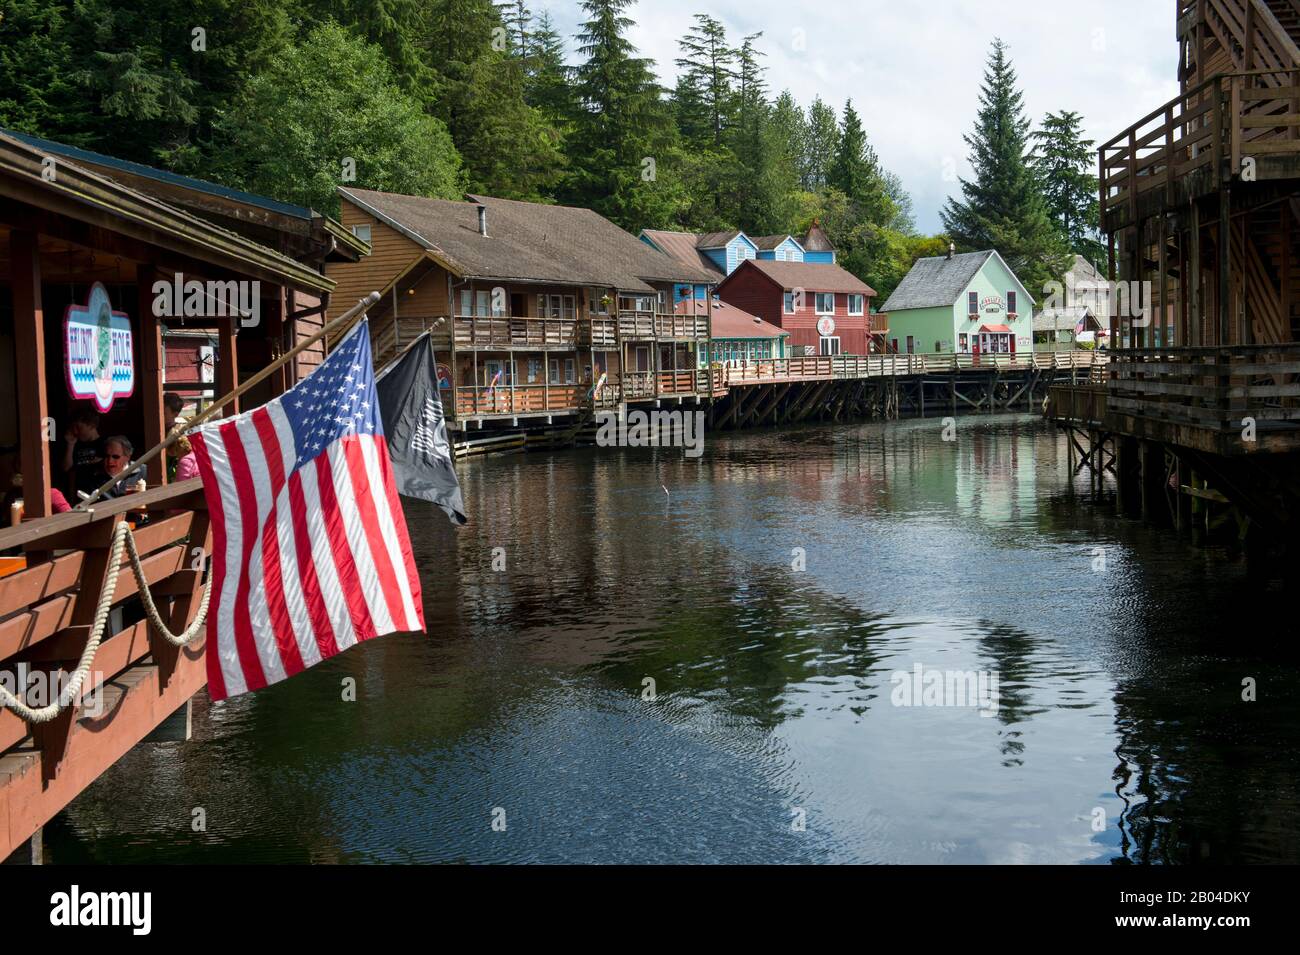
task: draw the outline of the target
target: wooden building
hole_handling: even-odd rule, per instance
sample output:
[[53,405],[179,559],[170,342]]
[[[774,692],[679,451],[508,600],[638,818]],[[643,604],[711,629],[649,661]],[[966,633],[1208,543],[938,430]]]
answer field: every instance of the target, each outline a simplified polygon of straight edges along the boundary
[[986,355],[1027,353],[1033,350],[1032,308],[1036,303],[996,250],[920,258],[881,308],[889,317],[891,352]]
[[[59,466],[70,417],[81,407],[99,406],[101,436],[122,433],[142,452],[164,437],[164,339],[171,324],[206,332],[215,343],[215,391],[227,393],[254,364],[259,369],[301,332],[298,321],[322,322],[334,283],[311,263],[329,259],[296,224],[274,219],[234,227],[214,209],[199,215],[180,195],[236,209],[248,199],[203,197],[193,183],[168,183],[123,169],[71,158],[65,150],[0,133],[0,369],[0,401],[11,413],[0,417],[0,473],[13,526],[0,529],[0,673],[40,674],[49,683],[68,674],[86,646],[110,568],[110,544],[120,523],[132,521],[146,582],[170,628],[180,632],[198,611],[210,538],[206,506],[198,479],[169,485],[162,465],[148,469],[147,491],[97,503],[92,510],[53,514],[61,491],[71,491]],[[102,642],[75,704],[49,722],[27,723],[10,709],[0,709],[0,858],[25,845],[56,812],[188,700],[205,682],[202,634],[181,649],[161,639],[141,607],[137,578],[124,560],[114,588]],[[157,284],[256,293],[256,323],[249,310],[210,309],[206,291],[195,300],[200,307],[174,314],[156,288]],[[290,384],[292,368],[267,380],[267,397]],[[258,231],[269,244],[250,239],[243,231]],[[155,193],[179,189],[165,201]]]
[[791,347],[797,355],[867,355],[872,335],[880,330],[872,325],[870,302],[876,291],[852,274],[835,264],[753,259],[746,261],[719,285],[717,294],[722,300],[789,332]]
[[677,314],[672,307],[673,285],[709,285],[712,275],[657,252],[591,210],[474,196],[455,202],[341,187],[343,223],[373,246],[373,254],[361,262],[328,264],[327,273],[339,283],[337,294],[350,299],[374,288],[384,296],[371,313],[377,363],[386,361],[422,332],[431,330],[445,390],[444,406],[452,432],[501,426],[545,428],[579,416],[595,405],[709,396],[709,376],[698,367],[709,337],[706,301]]
[[[1285,529],[1300,505],[1300,242],[1300,16],[1293,0],[1176,0],[1171,4],[1179,50],[1179,93],[1103,144],[1099,151],[1101,226],[1108,239],[1113,288],[1110,312],[1111,378],[1088,395],[1061,394],[1054,407],[1083,407],[1095,441],[1114,440],[1121,498],[1140,499],[1142,512],[1168,511],[1175,523],[1185,522],[1189,495],[1196,501],[1226,501],[1267,531]],[[1165,494],[1166,487],[1180,488],[1182,496]]]

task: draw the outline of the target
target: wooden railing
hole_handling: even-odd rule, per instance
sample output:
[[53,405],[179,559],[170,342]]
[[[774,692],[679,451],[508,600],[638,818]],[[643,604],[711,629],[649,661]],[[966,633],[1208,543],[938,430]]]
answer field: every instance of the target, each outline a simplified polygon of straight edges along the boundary
[[456,387],[456,415],[461,418],[485,415],[510,415],[552,412],[571,412],[584,405],[588,386],[572,384],[554,385],[517,385],[513,387],[499,385],[492,387],[464,386]]
[[1121,223],[1107,222],[1112,213],[1123,214],[1125,224],[1137,220],[1141,196],[1162,189],[1167,202],[1186,197],[1179,194],[1189,176],[1202,170],[1203,193],[1212,190],[1228,176],[1242,172],[1242,159],[1300,154],[1300,67],[1222,74],[1204,81],[1147,115],[1099,149],[1101,219],[1112,230]]
[[453,321],[454,336],[457,347],[500,348],[575,348],[578,343],[578,322],[576,318],[493,317],[470,316],[456,316]]
[[979,369],[1036,370],[1087,368],[1106,363],[1106,354],[1085,350],[1069,352],[1030,352],[1015,354],[893,354],[862,356],[805,357],[730,364],[724,367],[728,386],[754,383],[917,375],[929,373],[949,373]]
[[1112,354],[1111,379],[1108,384],[1108,409],[1113,412],[1194,425],[1218,431],[1241,431],[1245,420],[1284,422],[1300,421],[1300,343],[1273,345],[1118,350]]
[[651,339],[655,337],[657,312],[633,310],[619,310],[617,317],[619,334],[626,339]]
[[662,338],[695,340],[708,338],[710,333],[710,320],[708,314],[658,314],[655,319],[657,337]]
[[[178,633],[193,619],[202,593],[204,558],[210,551],[209,522],[199,479],[98,503],[91,512],[72,512],[27,522],[0,531],[0,554],[7,554],[0,583],[0,670],[14,676],[20,669],[61,675],[71,671],[85,646],[108,566],[109,547],[116,524],[130,518],[150,589],[171,630]],[[0,822],[0,858],[5,857],[206,683],[202,635],[180,650],[155,634],[136,603],[137,583],[124,557],[113,597],[113,613],[77,704],[54,722],[29,726],[8,709],[0,709],[0,803],[7,808]]]

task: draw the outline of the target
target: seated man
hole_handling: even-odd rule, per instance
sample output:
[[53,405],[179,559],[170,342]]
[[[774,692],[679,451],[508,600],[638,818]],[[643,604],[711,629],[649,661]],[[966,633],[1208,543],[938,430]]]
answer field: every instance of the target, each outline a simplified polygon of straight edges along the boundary
[[104,454],[103,473],[105,478],[111,476],[120,478],[101,496],[105,498],[114,498],[144,490],[145,476],[143,469],[132,467],[131,460],[134,445],[124,436],[119,435],[104,439]]

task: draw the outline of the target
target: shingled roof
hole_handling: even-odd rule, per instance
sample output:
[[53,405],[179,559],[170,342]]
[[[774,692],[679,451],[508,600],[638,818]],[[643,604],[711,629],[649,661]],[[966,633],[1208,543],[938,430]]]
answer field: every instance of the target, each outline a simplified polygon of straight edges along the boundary
[[875,296],[876,291],[860,279],[836,264],[747,259],[722,284],[730,282],[745,269],[756,269],[768,277],[785,290],[800,288],[810,292],[852,293]]
[[715,284],[725,277],[725,272],[703,253],[698,243],[701,238],[698,234],[672,231],[647,229],[642,232],[661,251],[689,267],[701,269],[710,275],[709,284]]
[[788,234],[778,234],[766,236],[749,237],[759,250],[764,251],[769,251],[774,250],[788,239],[793,239],[794,237]]
[[[654,292],[649,282],[713,283],[714,275],[655,250],[592,210],[471,195],[462,201],[434,199],[340,187],[340,195],[395,228],[439,258],[458,276],[488,280],[534,282],[611,288],[631,292]],[[478,206],[486,208],[487,236],[479,234]]]
[[[994,250],[922,258],[918,260],[889,298],[881,307],[881,311],[891,313],[899,310],[952,306],[966,289],[972,279],[992,256],[1002,257]],[[1002,265],[1015,277],[1009,266],[1003,260]],[[1029,292],[1025,289],[1030,305],[1034,304]]]

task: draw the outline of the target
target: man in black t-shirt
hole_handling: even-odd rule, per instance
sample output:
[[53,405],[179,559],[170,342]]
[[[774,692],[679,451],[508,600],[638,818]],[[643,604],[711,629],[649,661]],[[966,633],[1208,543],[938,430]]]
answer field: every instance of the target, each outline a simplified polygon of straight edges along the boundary
[[103,464],[104,458],[103,441],[98,432],[99,414],[92,408],[83,406],[76,412],[71,425],[65,433],[65,451],[63,459],[63,471],[72,478],[73,502],[77,492],[90,493],[104,481]]

